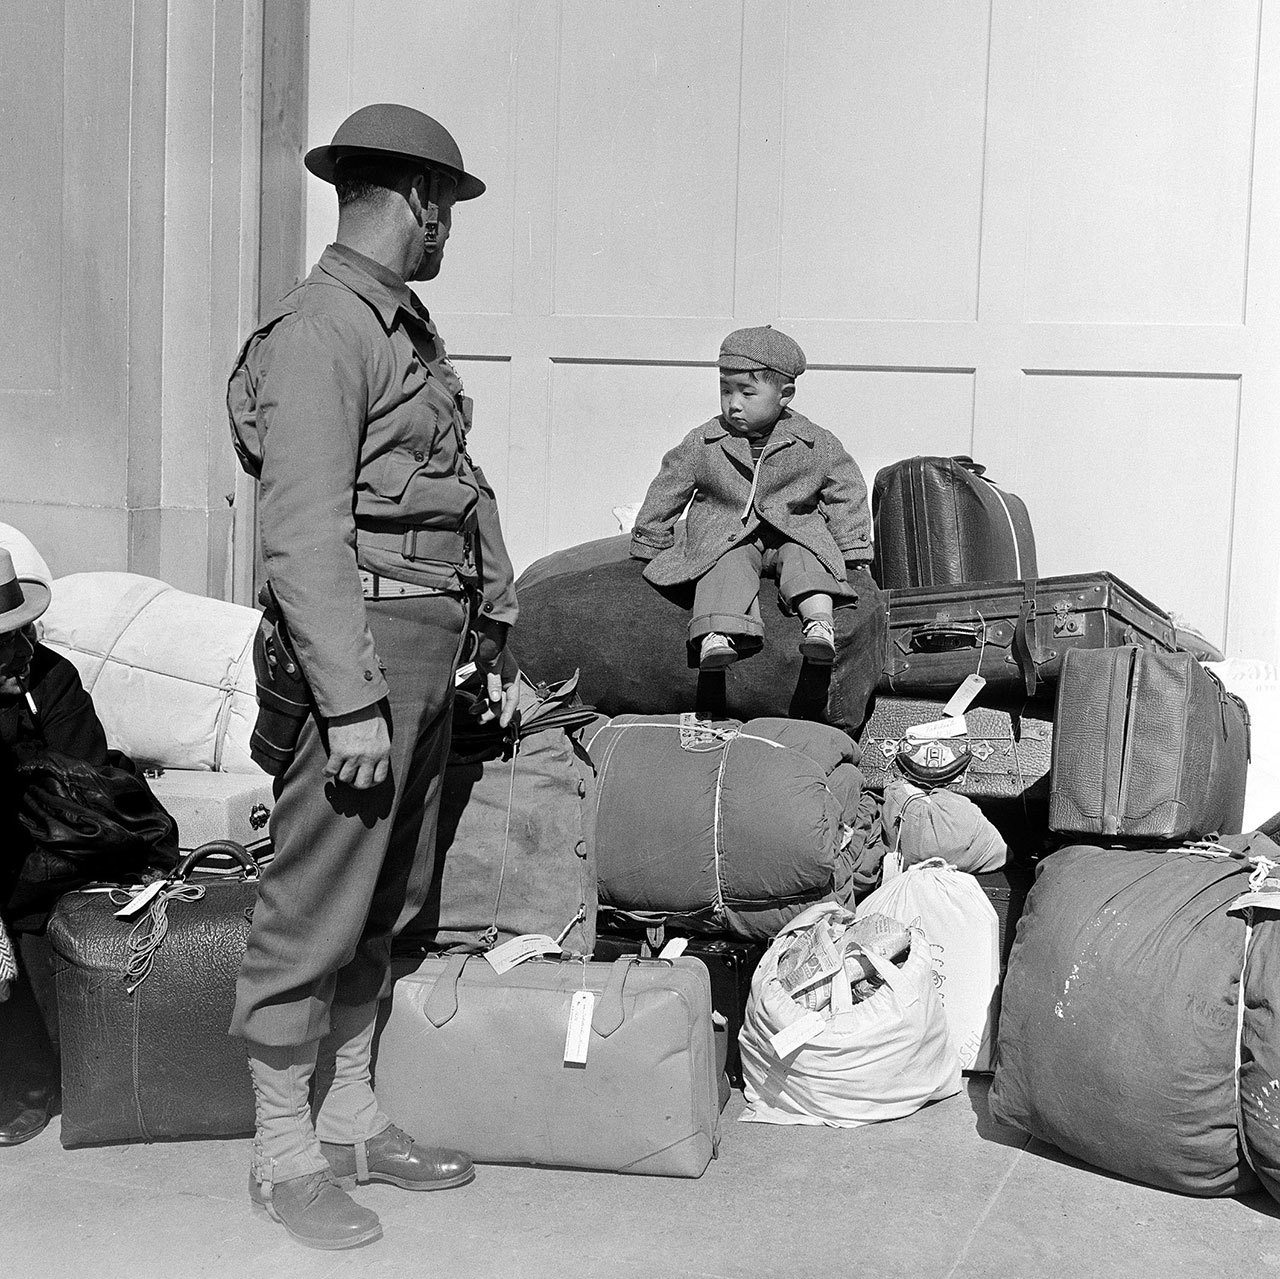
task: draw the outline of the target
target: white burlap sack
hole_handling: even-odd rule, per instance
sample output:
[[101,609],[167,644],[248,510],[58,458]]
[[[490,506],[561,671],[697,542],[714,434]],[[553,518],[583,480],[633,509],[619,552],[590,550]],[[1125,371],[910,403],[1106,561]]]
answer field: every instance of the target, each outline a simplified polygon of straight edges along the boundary
[[131,573],[93,572],[68,575],[53,582],[51,604],[43,619],[43,641],[75,663],[112,745],[142,764],[158,764],[168,768],[261,773],[248,754],[248,741],[257,712],[251,647],[260,614],[254,609],[184,592],[155,579]]
[[866,897],[858,906],[857,916],[880,913],[909,925],[918,925],[928,938],[934,973],[962,1070],[991,1071],[1000,988],[999,923],[996,911],[973,876],[936,858],[910,866]]
[[[852,918],[839,904],[828,902],[811,906],[781,931],[756,969],[740,1038],[747,1107],[742,1120],[790,1125],[853,1127],[909,1115],[929,1102],[956,1094],[961,1086],[958,1057],[934,981],[927,940],[918,930],[913,932],[911,949],[902,969],[881,960],[875,966],[887,984],[864,1001],[842,1012],[809,1013],[785,991],[776,973],[786,937],[810,927],[822,916],[834,912]],[[806,1017],[813,1028],[798,1047],[779,1055],[772,1037]]]

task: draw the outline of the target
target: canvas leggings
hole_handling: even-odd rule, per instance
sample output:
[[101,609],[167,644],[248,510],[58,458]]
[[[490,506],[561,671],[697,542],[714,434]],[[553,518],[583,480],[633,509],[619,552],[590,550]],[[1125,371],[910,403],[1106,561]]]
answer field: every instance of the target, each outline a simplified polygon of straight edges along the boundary
[[785,612],[793,612],[796,600],[816,592],[831,594],[835,607],[856,601],[856,594],[846,583],[834,577],[811,550],[764,529],[755,538],[726,552],[696,583],[688,640],[693,644],[712,631],[761,643],[765,634],[758,601],[761,574],[776,572],[780,598]]

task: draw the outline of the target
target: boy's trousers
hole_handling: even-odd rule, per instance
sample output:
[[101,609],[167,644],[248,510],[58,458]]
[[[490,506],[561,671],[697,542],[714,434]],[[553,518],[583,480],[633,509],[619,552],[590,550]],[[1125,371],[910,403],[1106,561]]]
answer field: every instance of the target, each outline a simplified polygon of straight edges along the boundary
[[834,577],[814,554],[794,541],[759,537],[728,551],[696,583],[692,615],[689,625],[689,640],[693,644],[712,631],[763,643],[764,630],[759,607],[759,586],[767,552],[776,549],[776,573],[780,595],[786,611],[793,612],[796,600],[813,593],[831,594],[835,606],[857,599],[847,583]]
[[388,702],[392,740],[391,769],[386,783],[361,791],[323,776],[328,751],[314,716],[304,723],[296,755],[275,784],[276,800],[269,824],[275,855],[265,867],[238,984],[230,1033],[258,1044],[281,1047],[318,1041],[328,1030],[330,1004],[361,1005],[389,995],[392,937],[422,909],[432,878],[440,792],[450,744],[455,670],[468,622],[468,605],[461,597],[440,595],[366,601],[367,618],[390,691]]

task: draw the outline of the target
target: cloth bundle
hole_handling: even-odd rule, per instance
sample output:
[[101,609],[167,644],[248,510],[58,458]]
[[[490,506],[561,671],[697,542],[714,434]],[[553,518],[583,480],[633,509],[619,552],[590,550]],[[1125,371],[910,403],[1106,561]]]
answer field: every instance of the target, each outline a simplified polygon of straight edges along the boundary
[[778,719],[707,722],[692,717],[623,715],[587,730],[583,740],[597,771],[596,845],[600,902],[648,923],[676,924],[694,931],[727,932],[749,939],[767,940],[806,906],[826,898],[847,903],[868,891],[878,879],[883,850],[878,799],[863,789],[857,747],[845,733],[813,722]]
[[1082,845],[1059,850],[1043,862],[1021,919],[1004,986],[990,1113],[1087,1162],[1138,1181],[1196,1196],[1236,1195],[1256,1188],[1255,1172],[1272,1196],[1280,1201],[1280,1135],[1274,1098],[1280,1071],[1280,1030],[1274,993],[1280,978],[1280,850],[1265,835],[1253,833],[1177,849],[1127,851]]
[[[841,953],[844,935],[859,924],[854,915],[836,903],[818,903],[786,925],[757,968],[740,1038],[747,1106],[742,1120],[782,1124],[851,1127],[909,1115],[929,1102],[953,1095],[961,1088],[959,1060],[934,976],[927,937],[919,928],[910,929],[905,961],[899,967],[883,955],[873,936],[890,937],[895,930],[878,921],[871,940],[856,949],[856,958],[871,968],[879,980],[855,1003],[846,954]],[[828,1001],[806,1001],[804,981],[830,981]],[[794,967],[797,943],[801,944],[801,961],[813,970],[798,980]]]
[[972,800],[946,788],[925,789],[898,778],[884,787],[882,819],[888,845],[892,851],[885,864],[886,878],[905,867],[939,857],[959,870],[978,875],[998,870],[1005,864],[1008,849],[1001,835]]

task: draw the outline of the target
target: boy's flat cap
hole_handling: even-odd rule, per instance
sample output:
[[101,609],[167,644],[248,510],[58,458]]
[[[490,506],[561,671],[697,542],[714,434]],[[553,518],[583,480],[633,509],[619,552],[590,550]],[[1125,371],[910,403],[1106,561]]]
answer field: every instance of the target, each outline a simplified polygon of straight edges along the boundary
[[729,334],[721,344],[717,366],[722,370],[732,372],[769,369],[789,378],[796,378],[806,370],[806,358],[800,346],[790,337],[767,325],[736,330]]

